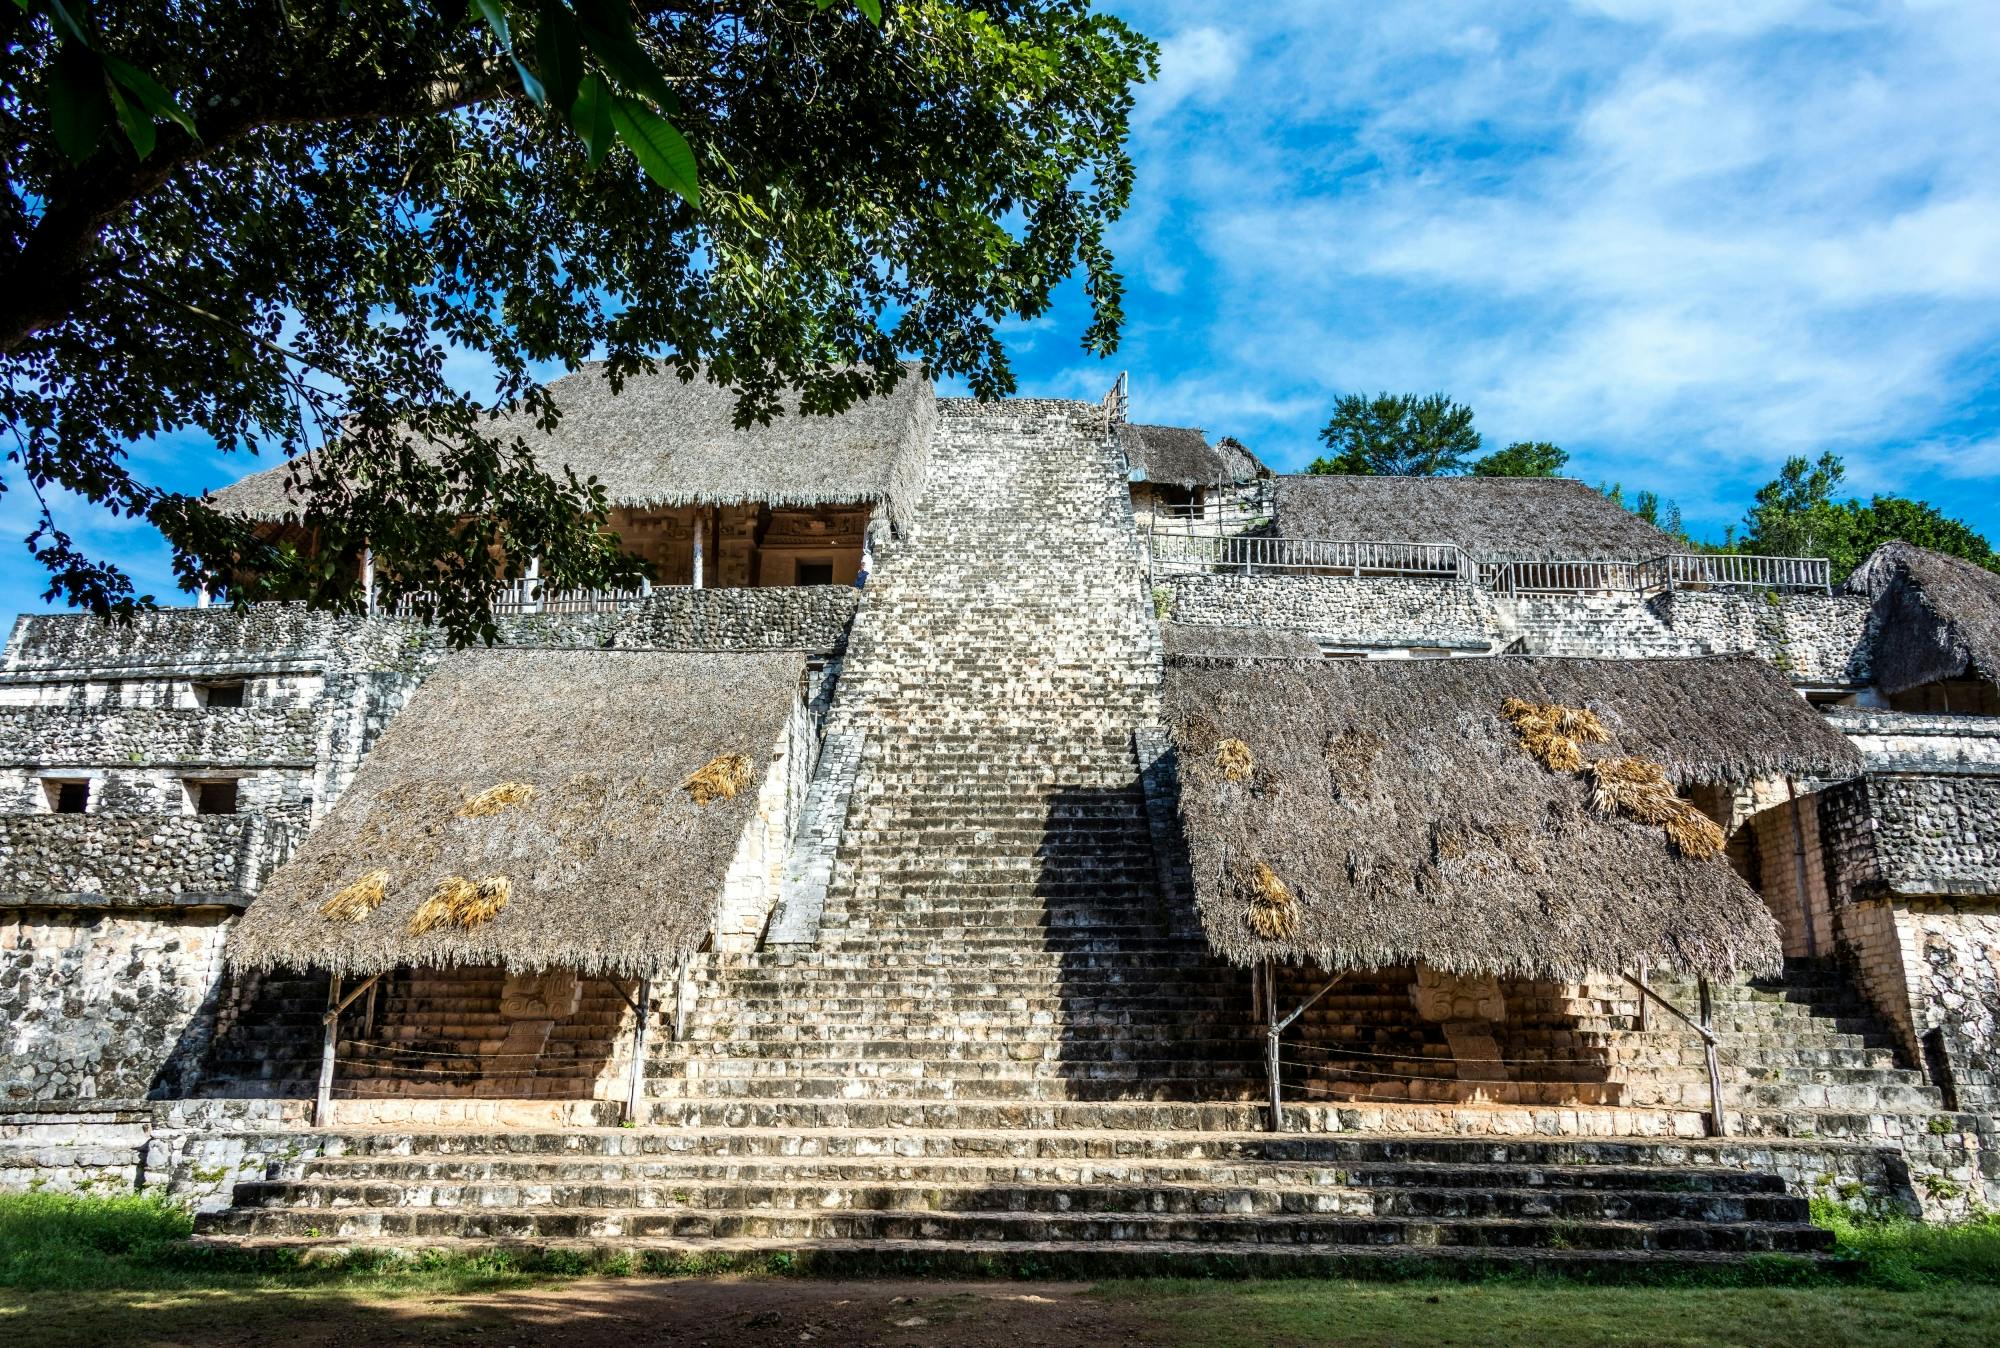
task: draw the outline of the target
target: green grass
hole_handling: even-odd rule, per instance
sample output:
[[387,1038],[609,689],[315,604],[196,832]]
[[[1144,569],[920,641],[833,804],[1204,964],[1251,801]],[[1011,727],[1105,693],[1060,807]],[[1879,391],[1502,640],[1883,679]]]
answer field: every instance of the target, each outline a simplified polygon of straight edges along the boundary
[[[1577,1278],[1504,1270],[1442,1277],[1413,1265],[1397,1275],[1286,1280],[1160,1279],[1103,1283],[1093,1295],[1146,1339],[1212,1348],[1264,1345],[1519,1344],[1527,1348],[1738,1343],[1763,1348],[1825,1348],[1829,1345],[1969,1345],[2000,1342],[2000,1216],[1946,1226],[1860,1220],[1833,1203],[1819,1203],[1814,1218],[1834,1232],[1850,1269],[1840,1278],[1792,1260],[1757,1261],[1708,1274],[1659,1274],[1649,1282],[1594,1283]],[[451,1313],[458,1297],[531,1288],[586,1275],[694,1275],[725,1271],[769,1275],[858,1271],[774,1258],[756,1265],[555,1256],[357,1254],[308,1260],[283,1252],[247,1254],[193,1244],[189,1214],[158,1198],[0,1194],[0,1340],[81,1348],[113,1339],[211,1327],[254,1338],[311,1320],[380,1325],[386,1314]],[[995,1267],[998,1276],[1063,1277],[1064,1268]],[[511,1300],[478,1311],[503,1325]],[[928,1269],[961,1277],[972,1269]]]
[[1860,1263],[1862,1281],[1887,1288],[1912,1289],[1941,1285],[2000,1286],[2000,1214],[1984,1214],[1956,1224],[1925,1224],[1906,1219],[1860,1219],[1838,1204],[1821,1199],[1813,1201],[1813,1221],[1836,1234],[1836,1253]]

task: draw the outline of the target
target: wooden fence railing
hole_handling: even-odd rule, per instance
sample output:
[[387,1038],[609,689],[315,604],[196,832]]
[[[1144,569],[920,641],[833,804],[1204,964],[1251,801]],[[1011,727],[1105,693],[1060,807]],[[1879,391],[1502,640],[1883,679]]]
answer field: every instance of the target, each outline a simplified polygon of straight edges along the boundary
[[1500,594],[1652,594],[1681,589],[1754,589],[1822,593],[1830,592],[1830,564],[1826,559],[1725,554],[1671,554],[1644,560],[1565,559],[1476,562],[1455,544],[1386,541],[1380,542],[1203,533],[1184,523],[1179,529],[1154,528],[1146,533],[1152,575],[1201,572],[1403,576],[1479,583]]

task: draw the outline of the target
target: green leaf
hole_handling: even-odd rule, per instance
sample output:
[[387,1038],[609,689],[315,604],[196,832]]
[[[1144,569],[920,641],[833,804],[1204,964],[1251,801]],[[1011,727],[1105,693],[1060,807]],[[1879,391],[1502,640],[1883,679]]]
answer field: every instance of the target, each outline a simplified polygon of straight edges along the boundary
[[594,169],[600,165],[616,137],[610,115],[610,97],[603,80],[593,73],[580,81],[577,96],[569,112],[571,124],[586,143],[589,153],[589,165]]
[[699,187],[692,148],[674,127],[638,100],[619,96],[612,101],[610,111],[611,120],[623,142],[631,148],[650,177],[661,186],[678,194],[695,207],[700,207]]
[[131,143],[138,159],[143,160],[150,156],[156,144],[156,128],[152,117],[139,108],[134,107],[113,85],[106,88],[120,126]]
[[586,43],[618,85],[629,91],[651,97],[667,114],[677,113],[679,105],[677,97],[654,61],[638,41],[629,8],[620,0],[577,0],[577,13]]
[[855,0],[857,8],[873,23],[879,27],[882,22],[882,10],[880,0]]
[[475,0],[476,6],[497,38],[503,51],[511,54],[513,50],[513,43],[505,8],[498,0]]
[[137,99],[147,112],[156,117],[164,117],[178,124],[191,136],[199,139],[197,128],[192,118],[162,86],[148,73],[115,56],[105,54],[102,59],[108,73]]
[[577,100],[579,87],[583,76],[583,38],[574,16],[562,0],[541,0],[536,36],[536,46],[539,72],[549,100],[558,109],[570,111]]
[[82,162],[97,150],[110,110],[101,68],[94,54],[78,45],[66,42],[59,44],[50,72],[48,88],[52,129],[59,148],[74,162]]
[[62,27],[66,28],[76,41],[86,46],[92,45],[91,38],[86,26],[88,17],[86,10],[81,19],[72,15],[62,0],[47,0],[49,8]]

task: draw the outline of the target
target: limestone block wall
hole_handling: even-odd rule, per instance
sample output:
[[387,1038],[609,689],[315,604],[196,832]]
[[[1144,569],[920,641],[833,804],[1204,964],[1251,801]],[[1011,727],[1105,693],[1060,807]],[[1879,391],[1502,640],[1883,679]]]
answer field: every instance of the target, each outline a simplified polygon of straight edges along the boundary
[[91,900],[109,907],[144,905],[147,901],[176,902],[191,898],[230,899],[254,892],[271,868],[289,856],[305,822],[300,814],[275,812],[265,815],[0,815],[0,901],[33,902],[40,899]]
[[1789,797],[1783,780],[1754,783],[1744,803],[1748,816],[1741,825],[1749,831],[1757,872],[1750,878],[1779,922],[1786,957],[1809,957],[1832,953],[1835,943],[1835,923],[1826,872],[1826,861],[1816,797],[1796,789]]
[[1308,575],[1237,576],[1200,574],[1171,577],[1162,582],[1171,595],[1168,617],[1177,624],[1216,627],[1269,627],[1302,631],[1329,640],[1356,645],[1474,647],[1483,651],[1496,640],[1492,596],[1475,584],[1396,577],[1343,577]]
[[184,1092],[191,1084],[202,1057],[231,909],[204,907],[170,913],[53,908],[0,910],[0,1005],[7,1009],[0,1027],[0,1102],[71,1099],[132,1099]]
[[759,786],[755,813],[746,824],[723,882],[716,913],[715,944],[718,950],[742,952],[754,949],[781,895],[788,850],[812,780],[815,747],[814,723],[804,703],[795,707],[786,729],[767,760]]
[[1871,771],[1906,772],[1933,775],[1963,773],[2000,775],[2000,718],[1965,715],[1931,714],[1841,707],[1828,711],[1828,722],[1853,742]]
[[1754,654],[1772,662],[1799,684],[1849,687],[1866,685],[1871,679],[1869,652],[1871,601],[1859,596],[1680,590],[1655,598],[1653,609],[1675,634],[1699,643],[1715,654]]

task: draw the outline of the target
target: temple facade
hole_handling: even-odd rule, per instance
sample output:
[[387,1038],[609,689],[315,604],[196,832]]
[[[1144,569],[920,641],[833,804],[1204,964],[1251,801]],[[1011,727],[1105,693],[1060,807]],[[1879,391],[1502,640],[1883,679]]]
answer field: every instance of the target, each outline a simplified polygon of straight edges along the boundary
[[[652,572],[638,593],[562,596],[518,576],[493,648],[457,651],[392,604],[347,616],[282,605],[159,610],[120,628],[71,614],[19,618],[0,662],[0,1183],[157,1187],[199,1207],[205,1239],[300,1244],[582,1243],[728,1252],[1070,1248],[1127,1267],[1360,1258],[1394,1248],[1589,1261],[1820,1252],[1810,1197],[1941,1217],[2000,1200],[2000,576],[1893,543],[1837,587],[1823,559],[1697,556],[1577,482],[1273,477],[1223,464],[1199,502],[1158,497],[1206,434],[1125,423],[1122,403],[936,400],[919,381],[847,415],[736,430],[721,392],[660,375],[612,397],[592,369],[558,382],[561,461],[608,484],[613,528]],[[282,470],[216,494],[273,531],[299,525]],[[467,1157],[450,1187],[418,1185],[428,1148]],[[681,1157],[671,1181],[647,1176],[645,1156]],[[1560,1178],[1609,1163],[1616,1187]]]

